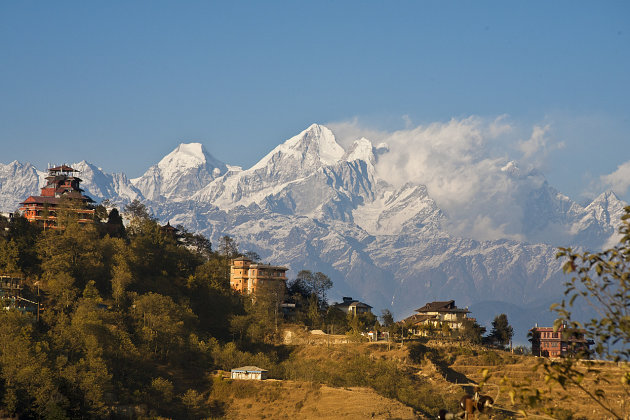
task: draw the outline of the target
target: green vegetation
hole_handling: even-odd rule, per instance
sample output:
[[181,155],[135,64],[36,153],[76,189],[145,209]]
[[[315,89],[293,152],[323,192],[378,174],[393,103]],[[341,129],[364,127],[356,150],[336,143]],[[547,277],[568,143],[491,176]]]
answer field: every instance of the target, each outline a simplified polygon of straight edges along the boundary
[[117,209],[101,214],[103,223],[81,225],[74,220],[72,212],[60,208],[58,213],[61,229],[39,230],[20,217],[0,221],[0,273],[25,277],[23,297],[40,303],[40,317],[14,309],[0,312],[0,415],[17,415],[23,418],[101,418],[121,416],[128,412],[147,416],[195,417],[203,411],[208,384],[205,373],[216,366],[213,357],[221,353],[219,341],[226,342],[231,336],[230,318],[247,314],[246,302],[230,290],[224,256],[212,251],[206,238],[183,231],[176,235],[161,228],[140,203],[134,203],[127,211],[134,216],[125,231]]
[[[302,271],[287,289],[263,285],[252,298],[233,293],[228,282],[230,259],[241,255],[236,242],[228,236],[222,237],[216,252],[205,237],[181,229],[177,232],[162,228],[139,202],[126,209],[132,220],[125,230],[118,210],[99,210],[100,223],[80,225],[63,207],[58,213],[63,228],[41,231],[22,218],[0,219],[0,273],[25,277],[23,298],[40,303],[40,312],[25,312],[17,308],[0,312],[0,416],[19,416],[23,418],[201,418],[226,416],[233,398],[252,392],[261,401],[276,401],[280,391],[224,382],[211,372],[251,364],[268,369],[271,377],[344,388],[369,387],[384,397],[397,400],[425,415],[434,415],[442,408],[456,410],[462,384],[472,383],[467,368],[505,370],[531,359],[475,345],[483,340],[484,329],[472,321],[465,324],[456,341],[430,342],[404,339],[408,347],[357,343],[366,329],[383,329],[396,333],[404,331],[388,310],[382,313],[382,325],[372,313],[351,317],[326,302],[326,292],[333,283],[325,274]],[[571,319],[569,308],[575,299],[594,295],[611,296],[609,315],[584,326],[600,343],[595,349],[627,361],[627,308],[619,303],[627,298],[629,236],[627,232],[622,246],[599,256],[575,256],[567,249],[570,264],[564,268],[578,273],[568,293],[582,292],[558,309],[572,328],[582,327]],[[543,365],[547,383],[586,388],[603,406],[607,401],[595,377],[607,378],[598,365],[584,366],[569,358],[564,364],[550,362]],[[358,339],[347,345],[281,346],[286,323],[296,330],[310,327],[348,334]],[[532,376],[525,373],[520,384],[515,382],[519,374],[511,373],[514,395],[521,404],[549,404],[537,390],[541,387],[524,383]],[[505,315],[498,315],[489,336],[500,347],[508,343],[512,332]],[[585,265],[608,280],[601,290],[590,284]],[[619,379],[617,370],[607,369],[627,395],[627,368]],[[440,337],[456,334],[447,328],[434,328],[430,333]],[[295,303],[295,310],[284,314],[280,304],[287,301]],[[298,412],[306,402],[297,400],[292,406]],[[565,415],[565,407],[552,409],[555,415]],[[617,338],[624,347],[608,347]],[[250,251],[249,258],[260,258]]]
[[[392,361],[374,360],[365,351],[355,355],[350,349],[343,356],[324,363],[301,357],[300,348],[281,346],[281,325],[286,321],[279,304],[288,299],[296,304],[292,322],[315,328],[334,326],[335,332],[358,334],[380,324],[374,315],[349,316],[326,303],[326,292],[333,284],[325,274],[302,271],[288,289],[261,286],[253,298],[234,293],[229,286],[229,260],[241,254],[235,241],[228,236],[222,237],[216,252],[206,238],[181,229],[176,233],[160,226],[141,203],[134,202],[124,210],[132,219],[125,230],[119,211],[99,209],[97,224],[79,224],[70,208],[58,208],[59,229],[39,230],[20,217],[0,221],[0,273],[24,277],[23,297],[40,304],[40,316],[16,308],[0,312],[0,415],[27,418],[72,418],[149,417],[193,418],[221,416],[226,404],[210,397],[220,393],[209,372],[245,365],[256,365],[268,368],[272,377],[310,381],[338,386],[366,386],[425,412],[437,412],[430,389]],[[384,321],[393,327],[393,317],[386,313]]]

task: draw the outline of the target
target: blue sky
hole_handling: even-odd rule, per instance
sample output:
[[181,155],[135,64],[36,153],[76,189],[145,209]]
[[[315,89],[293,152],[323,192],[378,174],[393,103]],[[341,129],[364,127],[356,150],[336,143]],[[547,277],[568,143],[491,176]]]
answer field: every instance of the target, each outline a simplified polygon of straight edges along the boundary
[[[545,126],[548,149],[541,167],[552,185],[580,201],[581,195],[603,187],[599,179],[630,160],[630,2],[511,2],[377,1],[259,2],[162,1],[54,2],[0,2],[0,162],[29,161],[42,168],[49,162],[88,160],[111,172],[122,171],[137,177],[182,141],[201,141],[212,155],[228,163],[249,167],[280,142],[315,122],[332,125],[352,121],[367,129],[390,131],[472,116],[492,120],[502,115],[516,128],[511,142],[525,141],[535,126]],[[623,198],[630,198],[622,170],[615,185]]]

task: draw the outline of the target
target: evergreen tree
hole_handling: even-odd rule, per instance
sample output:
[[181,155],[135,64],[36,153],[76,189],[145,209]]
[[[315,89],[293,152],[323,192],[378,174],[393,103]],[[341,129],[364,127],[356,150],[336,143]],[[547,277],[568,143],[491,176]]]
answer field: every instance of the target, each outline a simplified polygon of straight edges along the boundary
[[505,314],[501,314],[496,316],[492,322],[492,329],[490,333],[489,338],[491,342],[499,345],[504,347],[508,345],[512,339],[513,333],[513,328],[509,325],[507,315]]

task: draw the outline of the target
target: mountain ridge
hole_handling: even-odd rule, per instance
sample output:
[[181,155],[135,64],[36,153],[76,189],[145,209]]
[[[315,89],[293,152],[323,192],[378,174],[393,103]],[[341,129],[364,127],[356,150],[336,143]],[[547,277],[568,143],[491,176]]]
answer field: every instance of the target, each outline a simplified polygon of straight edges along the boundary
[[[385,143],[374,147],[369,139],[359,138],[346,150],[337,143],[333,132],[323,126],[314,124],[275,148],[252,167],[245,170],[217,161],[198,143],[180,145],[140,177],[130,180],[123,174],[108,174],[86,161],[78,163],[87,193],[121,207],[135,199],[143,200],[158,218],[207,235],[214,243],[225,233],[235,237],[243,250],[257,251],[265,261],[288,265],[293,272],[305,269],[327,272],[336,284],[330,295],[337,299],[345,295],[364,299],[376,307],[389,307],[399,316],[407,315],[414,309],[431,300],[455,299],[461,306],[494,299],[521,306],[554,296],[561,296],[565,279],[555,255],[557,245],[581,246],[595,249],[613,241],[616,229],[615,218],[620,216],[624,203],[611,192],[604,192],[584,208],[550,186],[541,174],[523,174],[515,162],[507,162],[501,171],[516,179],[538,179],[533,183],[515,184],[523,189],[521,241],[509,239],[480,240],[459,236],[448,229],[453,221],[432,197],[425,184],[409,181],[396,188],[377,174],[378,159],[390,149]],[[5,187],[12,173],[8,164],[0,166],[0,205],[4,209],[36,191],[34,168],[20,164],[20,186],[12,189]],[[560,231],[567,243],[552,243],[544,233]]]

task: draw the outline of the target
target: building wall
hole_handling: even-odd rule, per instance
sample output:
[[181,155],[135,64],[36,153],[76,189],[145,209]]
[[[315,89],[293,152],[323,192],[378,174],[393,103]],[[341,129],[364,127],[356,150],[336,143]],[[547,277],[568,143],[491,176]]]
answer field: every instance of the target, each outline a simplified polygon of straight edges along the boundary
[[236,259],[232,261],[230,272],[230,284],[233,289],[244,294],[251,294],[255,292],[259,284],[269,281],[276,281],[284,283],[287,279],[286,274],[287,268],[276,266],[269,266],[261,264],[252,264],[251,260],[241,259]]
[[231,372],[231,379],[250,380],[263,380],[267,379],[267,372]]

